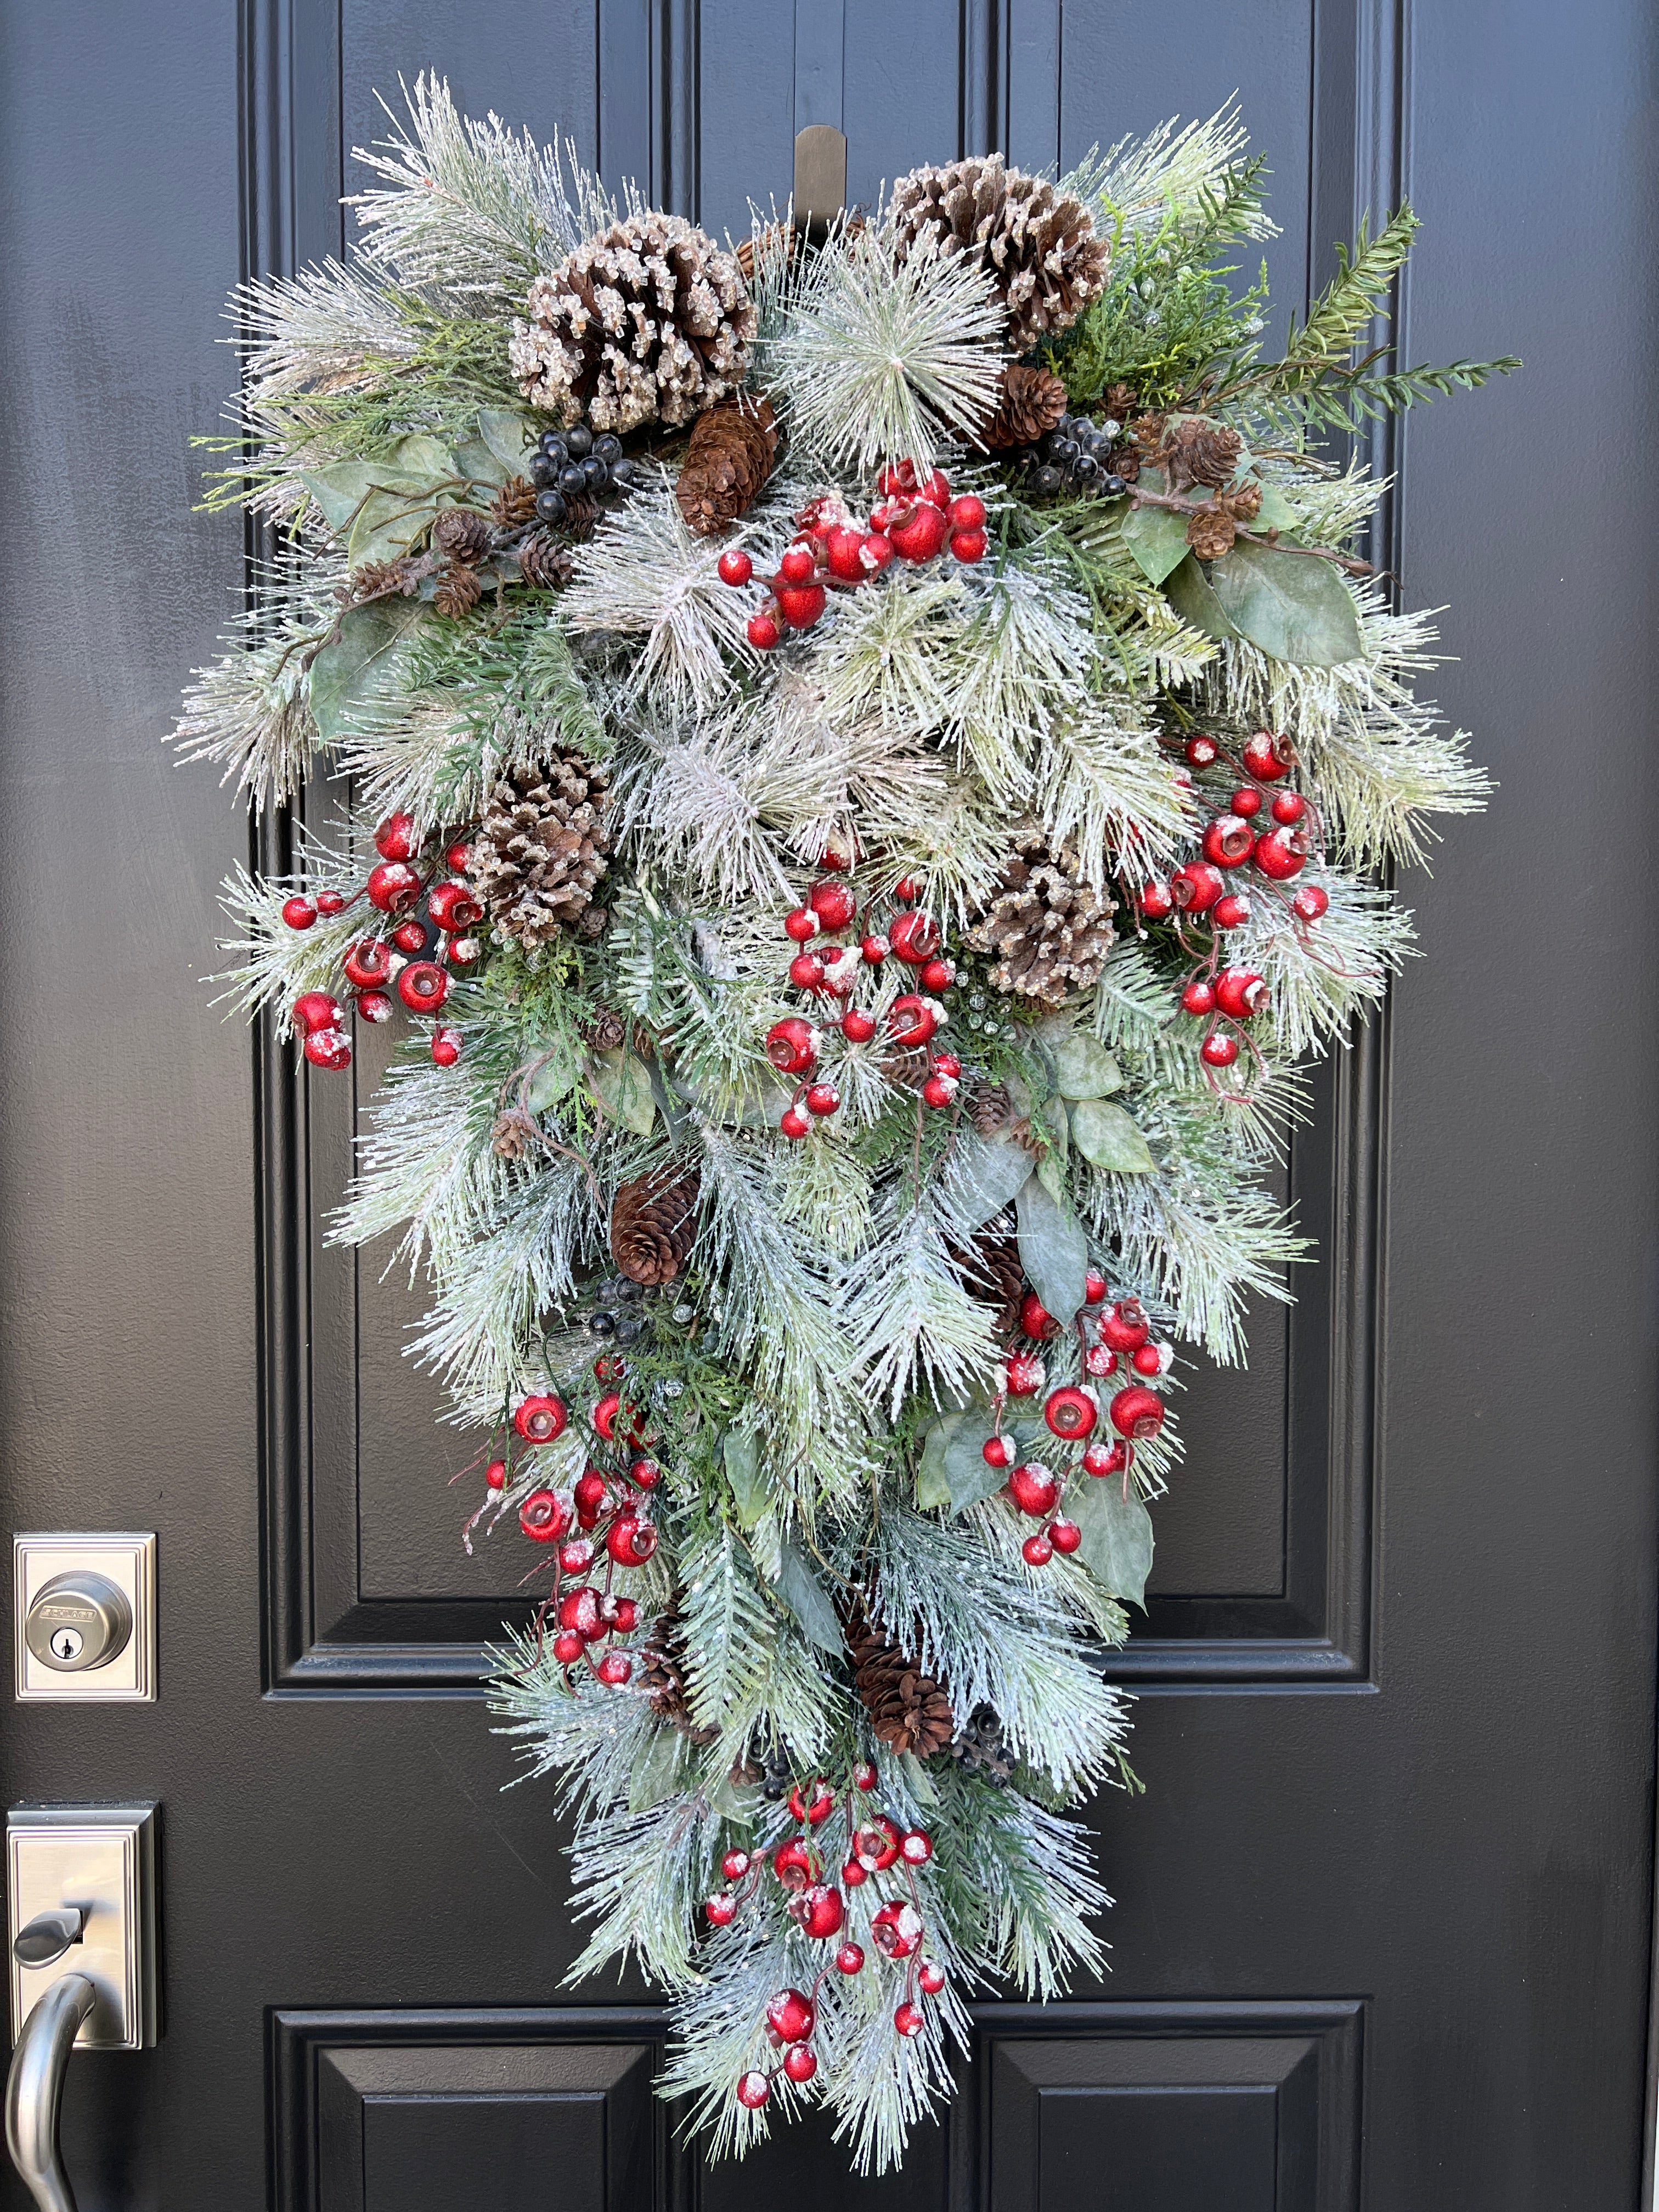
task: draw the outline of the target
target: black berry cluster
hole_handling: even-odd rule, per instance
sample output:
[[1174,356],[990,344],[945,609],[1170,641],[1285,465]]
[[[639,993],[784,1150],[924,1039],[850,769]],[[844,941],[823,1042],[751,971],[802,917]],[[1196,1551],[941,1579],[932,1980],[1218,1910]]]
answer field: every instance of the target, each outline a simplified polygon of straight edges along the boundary
[[1127,489],[1125,479],[1113,471],[1110,465],[1111,451],[1122,427],[1110,419],[1097,424],[1085,416],[1068,414],[1030,450],[1031,489],[1039,494],[1052,495],[1065,490],[1091,492],[1104,496],[1120,495]]
[[562,432],[544,433],[529,466],[530,481],[538,488],[537,517],[544,524],[556,525],[566,520],[572,501],[596,499],[627,492],[636,481],[635,465],[623,453],[620,440],[608,432],[597,437],[585,424],[578,424]]

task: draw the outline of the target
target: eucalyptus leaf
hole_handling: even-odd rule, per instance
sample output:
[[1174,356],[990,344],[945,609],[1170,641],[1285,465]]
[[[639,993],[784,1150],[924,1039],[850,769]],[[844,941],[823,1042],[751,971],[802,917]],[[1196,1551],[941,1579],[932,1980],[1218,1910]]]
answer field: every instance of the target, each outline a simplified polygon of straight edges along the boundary
[[[1186,515],[1175,510],[1151,506],[1132,505],[1121,526],[1122,539],[1152,586],[1160,586],[1187,555]],[[1143,469],[1140,480],[1147,489],[1162,493],[1165,488],[1163,472],[1156,469]]]
[[412,600],[377,600],[344,611],[340,619],[338,637],[319,653],[309,671],[308,701],[323,742],[332,743],[358,732],[373,711],[401,692],[412,647],[411,632],[422,618],[422,609]]
[[574,1089],[581,1075],[581,1057],[574,1048],[562,1041],[551,1047],[528,1085],[525,1103],[527,1111],[537,1114],[559,1103]]
[[722,1455],[726,1475],[738,1510],[739,1524],[745,1528],[755,1527],[772,1502],[760,1471],[761,1440],[757,1433],[748,1431],[729,1431],[723,1438]]
[[954,1515],[995,1492],[1006,1480],[1006,1470],[991,1468],[983,1458],[983,1446],[994,1431],[989,1415],[964,1416],[948,1441],[943,1456],[951,1510]]
[[386,466],[401,480],[424,484],[434,493],[453,484],[458,472],[452,448],[429,433],[410,433],[394,441],[388,447],[384,463],[373,461],[370,467]]
[[1189,556],[1168,578],[1162,587],[1172,608],[1188,625],[1203,634],[1222,641],[1238,635],[1195,556]]
[[930,1424],[922,1435],[922,1448],[916,1471],[916,1505],[925,1511],[950,1507],[951,1496],[945,1463],[947,1445],[963,1416],[953,1413]]
[[703,1787],[702,1794],[710,1809],[721,1818],[743,1828],[751,1827],[766,1805],[758,1784],[741,1785],[734,1782],[729,1771]]
[[952,1199],[959,1200],[966,1218],[975,1227],[994,1219],[1014,1199],[1033,1173],[1033,1157],[1007,1135],[984,1139],[969,1129],[960,1131],[951,1170]]
[[648,1135],[654,1125],[657,1111],[647,1067],[631,1053],[620,1049],[591,1054],[588,1065],[589,1082],[600,1104],[614,1121],[637,1135]]
[[1155,1170],[1157,1163],[1140,1129],[1124,1109],[1102,1098],[1079,1099],[1072,1108],[1072,1132],[1079,1152],[1096,1168],[1118,1173],[1142,1173]]
[[1057,1150],[1050,1149],[1039,1160],[1036,1171],[1036,1179],[1064,1212],[1069,1204],[1066,1163]]
[[665,1727],[651,1738],[629,1772],[628,1809],[634,1814],[648,1810],[674,1793],[678,1780],[681,1748],[686,1740],[678,1730]]
[[1017,1200],[1019,1255],[1026,1273],[1046,1310],[1064,1326],[1068,1325],[1085,1299],[1089,1251],[1086,1236],[1069,1207],[1063,1207],[1043,1182],[1035,1176],[1021,1189]]
[[1104,1589],[1111,1595],[1145,1609],[1145,1585],[1152,1564],[1154,1543],[1152,1519],[1145,1506],[1133,1496],[1125,1500],[1121,1480],[1108,1477],[1090,1480],[1068,1500],[1073,1517],[1083,1533],[1078,1554]]
[[841,1656],[845,1650],[842,1626],[834,1602],[808,1559],[793,1538],[786,1536],[781,1545],[779,1570],[775,1584],[806,1637],[823,1650]]
[[1264,483],[1260,485],[1262,504],[1249,526],[1262,533],[1271,531],[1294,532],[1302,526],[1304,518],[1279,486]]
[[353,568],[369,562],[395,559],[407,553],[416,538],[429,528],[438,511],[436,501],[408,488],[375,489],[368,491],[351,526],[347,542],[347,559]]
[[1241,635],[1273,659],[1297,665],[1331,667],[1361,657],[1364,648],[1354,599],[1332,562],[1292,551],[1242,542],[1211,567],[1209,584],[1226,617]]
[[489,446],[481,438],[474,436],[463,441],[456,447],[454,458],[457,470],[474,487],[506,485],[511,473]]
[[1075,1030],[1053,1043],[1049,1049],[1055,1073],[1056,1088],[1064,1098],[1073,1100],[1101,1099],[1122,1087],[1123,1078],[1114,1055],[1091,1033]]
[[511,409],[480,409],[477,423],[478,438],[507,473],[524,474],[525,465],[538,442],[538,433],[521,414]]

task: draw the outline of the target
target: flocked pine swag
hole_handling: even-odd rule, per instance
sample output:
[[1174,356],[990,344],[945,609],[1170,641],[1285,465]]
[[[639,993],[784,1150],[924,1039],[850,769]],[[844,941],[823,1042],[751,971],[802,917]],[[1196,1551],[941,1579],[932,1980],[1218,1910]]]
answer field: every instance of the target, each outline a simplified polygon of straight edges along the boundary
[[1079,1809],[1102,1783],[1126,1781],[1123,1702],[1100,1670],[1144,1591],[1155,1501],[1176,1471],[1182,1346],[1237,1364],[1246,1299],[1277,1296],[1302,1245],[1261,1182],[1304,1097],[1303,1070],[1382,994],[1411,932],[1380,874],[1421,857],[1430,816],[1478,805],[1485,781],[1412,685],[1435,638],[1353,552],[1382,487],[1344,451],[1365,421],[1511,364],[1391,370],[1368,350],[1415,225],[1403,209],[1349,253],[1278,362],[1260,351],[1263,291],[1231,287],[1228,252],[1273,231],[1232,117],[1121,145],[1054,182],[981,158],[917,170],[817,243],[772,212],[732,247],[598,180],[422,80],[362,198],[351,258],[239,292],[245,380],[214,496],[279,526],[242,634],[189,690],[179,738],[272,808],[331,771],[350,804],[288,882],[235,880],[240,988],[325,1070],[349,1063],[354,1019],[404,1029],[333,1234],[397,1248],[433,1286],[414,1355],[441,1373],[471,1438],[481,1527],[521,1545],[544,1601],[497,1674],[495,1701],[573,1821],[575,1911],[593,1924],[574,1976],[630,1954],[674,1999],[666,2089],[726,2148],[810,2100],[830,2106],[861,2169],[890,2166],[948,2076],[967,1991],[996,1980],[1041,1999],[1103,1969],[1102,1889]]

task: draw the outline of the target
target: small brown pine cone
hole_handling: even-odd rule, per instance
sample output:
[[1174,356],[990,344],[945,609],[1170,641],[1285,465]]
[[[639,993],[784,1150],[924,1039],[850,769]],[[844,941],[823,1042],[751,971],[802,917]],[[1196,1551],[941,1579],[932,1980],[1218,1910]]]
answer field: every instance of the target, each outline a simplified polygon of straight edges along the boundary
[[997,451],[1034,443],[1054,428],[1066,410],[1066,392],[1061,380],[1048,369],[1012,365],[1002,371],[1000,395],[996,410],[981,435],[980,442],[989,450]]
[[617,1050],[623,1047],[628,1040],[628,1025],[623,1017],[614,1010],[603,1009],[591,1023],[580,1025],[580,1034],[590,1048],[599,1051]]
[[1218,495],[1218,502],[1236,523],[1247,524],[1254,521],[1260,513],[1262,502],[1262,491],[1260,483],[1249,483]]
[[976,1093],[969,1110],[969,1118],[977,1133],[987,1139],[993,1138],[1009,1128],[1014,1118],[1012,1101],[1006,1085],[987,1085]]
[[640,1686],[653,1712],[702,1747],[715,1741],[719,1730],[699,1727],[692,1718],[686,1687],[684,1626],[678,1606],[672,1606],[656,1621],[641,1651]]
[[620,1187],[612,1203],[609,1246],[621,1273],[646,1287],[654,1287],[672,1282],[680,1273],[695,1242],[700,1186],[697,1174],[671,1163]]
[[434,550],[447,556],[452,561],[475,567],[484,560],[492,549],[494,532],[489,517],[465,508],[450,507],[440,510],[433,523],[430,535]]
[[1188,517],[1186,532],[1187,541],[1200,561],[1210,562],[1224,556],[1231,549],[1236,538],[1236,523],[1219,501],[1212,499]]
[[1127,423],[1138,410],[1138,402],[1133,388],[1124,382],[1117,382],[1108,388],[1098,404],[1105,417],[1122,424]]
[[574,558],[568,547],[560,544],[544,530],[529,533],[518,546],[519,569],[525,582],[538,587],[550,589],[568,583],[574,570]]
[[1176,494],[1195,483],[1218,489],[1228,483],[1237,466],[1243,444],[1237,431],[1199,416],[1185,416],[1166,422],[1152,459],[1165,469],[1169,490]]
[[688,527],[699,535],[712,535],[725,530],[753,504],[775,465],[779,442],[771,400],[764,394],[741,394],[705,410],[696,420],[676,489],[677,502]]
[[1122,441],[1112,447],[1107,463],[1109,472],[1117,475],[1126,483],[1135,483],[1139,480],[1144,457],[1139,446],[1130,441]]
[[998,891],[965,937],[969,947],[995,957],[989,980],[997,990],[1054,1006],[1097,983],[1113,945],[1113,902],[1085,883],[1078,854],[1070,839],[1054,848],[1039,822],[1026,822],[1013,831],[1012,853]]
[[566,496],[566,514],[561,527],[566,538],[573,542],[580,543],[591,538],[604,510],[599,500],[585,494]]
[[482,587],[474,568],[465,562],[452,558],[439,580],[434,600],[434,611],[441,616],[456,618],[465,616],[477,604],[482,595]]
[[924,1673],[883,1630],[874,1627],[860,1606],[855,1608],[845,1628],[846,1641],[854,1664],[855,1690],[869,1712],[876,1736],[893,1750],[925,1759],[949,1747],[956,1731],[950,1697],[941,1684]]
[[1011,1338],[1019,1327],[1021,1307],[1026,1286],[1017,1235],[997,1222],[979,1231],[969,1249],[951,1248],[950,1255],[965,1289],[977,1301],[993,1309],[994,1329],[999,1336]]
[[515,476],[495,494],[491,507],[491,516],[497,526],[505,529],[522,527],[534,519],[538,492],[536,487],[522,477]]
[[359,604],[396,593],[408,594],[413,592],[418,580],[412,562],[404,560],[366,562],[350,574],[349,583],[353,602]]
[[510,1163],[523,1158],[539,1139],[539,1133],[533,1118],[521,1108],[508,1108],[498,1115],[491,1130],[491,1148],[495,1155]]

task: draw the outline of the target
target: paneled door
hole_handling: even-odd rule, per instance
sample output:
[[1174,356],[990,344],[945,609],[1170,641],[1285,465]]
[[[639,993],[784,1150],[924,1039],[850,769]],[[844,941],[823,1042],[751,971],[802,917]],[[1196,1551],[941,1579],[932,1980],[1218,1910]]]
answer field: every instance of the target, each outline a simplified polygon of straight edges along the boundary
[[[491,0],[3,2],[3,1495],[12,1529],[155,1532],[160,1635],[155,1702],[13,1705],[3,1737],[7,1803],[159,1802],[161,2036],[153,2050],[76,2057],[61,2130],[83,2212],[654,2212],[659,2207],[1098,2212],[1636,2212],[1642,2168],[1653,1835],[1656,1395],[1651,1350],[1659,1119],[1651,966],[1641,951],[1658,689],[1644,484],[1656,476],[1650,19],[1639,0]],[[783,2134],[744,2167],[699,2168],[651,2090],[663,2016],[646,1988],[560,1990],[576,1947],[546,1790],[520,1788],[478,1702],[482,1644],[520,1604],[503,1549],[460,1550],[448,1437],[401,1351],[414,1300],[319,1233],[347,1171],[355,1102],[221,1018],[205,989],[219,880],[248,846],[230,798],[168,762],[159,739],[245,577],[238,526],[198,512],[192,433],[212,429],[234,370],[218,310],[234,279],[339,251],[350,149],[379,135],[375,96],[426,66],[447,74],[461,106],[526,122],[717,230],[789,182],[794,132],[826,121],[847,132],[852,198],[918,161],[1000,145],[1029,167],[1238,96],[1274,171],[1276,313],[1300,308],[1361,213],[1410,195],[1425,222],[1402,322],[1412,359],[1521,353],[1522,375],[1412,421],[1376,463],[1397,476],[1382,553],[1419,605],[1450,601],[1440,696],[1499,779],[1490,814],[1457,825],[1412,896],[1425,951],[1373,1030],[1322,1073],[1288,1188],[1319,1249],[1288,1319],[1258,1316],[1249,1375],[1204,1379],[1189,1402],[1188,1466],[1159,1514],[1155,1595],[1116,1671],[1140,1694],[1133,1754],[1148,1794],[1099,1807],[1113,1972],[1050,2008],[983,2002],[960,2102],[896,2180],[855,2183],[823,2133]]]

